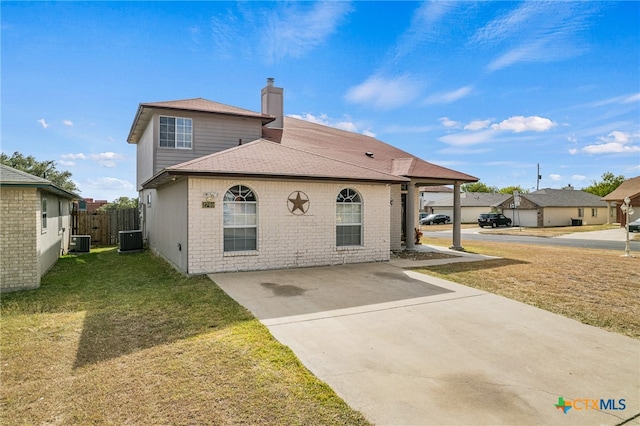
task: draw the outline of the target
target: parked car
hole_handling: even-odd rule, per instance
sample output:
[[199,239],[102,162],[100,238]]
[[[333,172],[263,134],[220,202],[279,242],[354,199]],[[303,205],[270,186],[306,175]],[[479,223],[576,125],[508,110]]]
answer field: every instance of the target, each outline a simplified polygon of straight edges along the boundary
[[633,221],[628,224],[629,233],[630,232],[640,232],[640,218]]
[[480,214],[478,218],[478,223],[481,228],[483,228],[486,226],[490,226],[494,228],[498,226],[511,226],[512,220],[508,218],[502,214],[494,213],[486,213],[484,214]]
[[438,214],[430,214],[420,219],[420,225],[443,224],[445,224],[450,222],[450,217],[446,215]]

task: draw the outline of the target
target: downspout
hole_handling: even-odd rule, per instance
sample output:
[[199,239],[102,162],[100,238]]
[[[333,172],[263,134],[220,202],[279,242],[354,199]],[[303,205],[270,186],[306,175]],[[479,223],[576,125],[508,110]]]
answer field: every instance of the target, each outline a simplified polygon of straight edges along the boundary
[[453,244],[450,248],[454,250],[462,251],[464,250],[461,244],[461,194],[460,192],[461,186],[460,182],[454,182],[454,195],[453,199],[454,203],[453,220]]

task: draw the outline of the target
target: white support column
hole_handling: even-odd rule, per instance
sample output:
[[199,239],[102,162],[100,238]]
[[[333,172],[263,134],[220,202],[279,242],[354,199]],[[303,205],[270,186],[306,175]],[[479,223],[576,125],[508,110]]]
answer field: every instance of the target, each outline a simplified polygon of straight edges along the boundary
[[449,248],[456,250],[462,251],[464,250],[461,244],[461,203],[460,188],[461,186],[459,182],[454,183],[454,195],[453,199],[454,203],[453,218],[453,245]]
[[415,250],[415,239],[416,217],[416,187],[413,182],[409,182],[407,186],[406,205],[406,209],[405,213],[406,217],[406,228],[405,232],[406,238],[406,250]]

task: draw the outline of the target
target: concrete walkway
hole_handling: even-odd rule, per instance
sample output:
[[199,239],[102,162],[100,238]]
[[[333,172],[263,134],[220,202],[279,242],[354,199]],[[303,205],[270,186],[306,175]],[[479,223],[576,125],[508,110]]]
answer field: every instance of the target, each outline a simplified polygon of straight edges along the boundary
[[[593,424],[616,425],[640,413],[640,341],[583,324],[509,299],[401,268],[390,263],[364,264],[268,271],[216,274],[209,276],[228,294],[255,314],[279,341],[291,348],[306,367],[335,390],[345,401],[375,424],[383,425],[472,424],[476,425]],[[566,414],[555,406],[560,396],[575,404]],[[605,400],[607,410],[596,410],[590,400]],[[640,425],[640,417],[636,417],[626,424]]]
[[[554,238],[578,239],[593,240],[616,241],[626,241],[626,228],[621,227],[617,228],[597,231],[580,232],[563,235]],[[630,240],[633,241],[634,235],[638,235],[630,232]]]

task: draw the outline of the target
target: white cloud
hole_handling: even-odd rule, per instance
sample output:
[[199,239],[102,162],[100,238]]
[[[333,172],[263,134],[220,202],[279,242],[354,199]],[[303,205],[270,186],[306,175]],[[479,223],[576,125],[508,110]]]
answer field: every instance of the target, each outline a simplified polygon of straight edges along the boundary
[[574,155],[578,153],[578,149],[574,148],[570,148],[572,149],[568,149],[570,150],[568,151],[570,155]]
[[44,129],[45,129],[49,127],[49,124],[47,124],[44,118],[42,118],[37,121]]
[[484,129],[488,128],[491,123],[491,120],[475,120],[468,123],[468,124],[464,126],[464,130],[468,130],[475,131]]
[[403,75],[390,78],[374,75],[370,77],[362,83],[349,89],[345,95],[345,99],[350,102],[360,104],[369,105],[379,109],[392,109],[403,105],[415,99],[421,87],[419,83],[413,80],[408,74]]
[[576,174],[571,176],[571,179],[577,181],[583,181],[587,179],[587,177],[583,175],[578,175]]
[[407,126],[395,125],[391,125],[384,128],[384,133],[424,133],[432,131],[441,127],[437,126]]
[[134,190],[134,185],[129,181],[116,178],[112,177],[100,177],[100,178],[87,179],[88,184],[94,189],[109,190],[120,190],[129,191]]
[[395,58],[400,59],[405,56],[412,53],[421,44],[437,38],[443,37],[443,32],[450,28],[439,24],[442,19],[446,15],[457,6],[455,2],[437,1],[425,1],[415,10],[409,27],[399,38],[395,53]]
[[530,116],[526,117],[522,116],[515,116],[496,124],[494,124],[490,127],[495,130],[510,130],[515,133],[519,133],[529,131],[539,132],[546,131],[556,126],[558,124],[547,118],[536,116]]
[[92,154],[86,155],[82,153],[74,154],[64,154],[60,156],[64,160],[93,160],[98,162],[102,167],[113,168],[117,166],[116,162],[126,159],[123,155],[117,153],[111,152],[102,152],[104,153]]
[[334,33],[345,17],[351,10],[351,5],[347,2],[318,2],[313,4],[293,2],[281,4],[269,13],[265,25],[262,29],[262,45],[271,60],[278,60],[288,57],[300,57],[322,44],[330,35]]
[[64,120],[63,123],[66,126],[73,126],[73,122],[70,120]]
[[445,104],[454,102],[468,95],[472,91],[473,87],[471,86],[464,86],[460,88],[449,92],[446,92],[432,95],[425,99],[424,103],[428,105],[433,104]]
[[[290,57],[301,57],[324,43],[338,28],[352,9],[351,3],[344,1],[334,2],[269,2],[263,3],[253,2],[249,5],[242,2],[236,3],[234,10],[231,5],[224,13],[211,17],[211,26],[212,38],[216,46],[216,55],[227,58],[243,55],[247,60],[257,55],[263,57],[268,64]],[[192,28],[191,32],[195,46],[199,44],[200,33]]]
[[613,131],[605,137],[600,137],[599,140],[603,143],[588,145],[581,150],[589,154],[627,154],[640,152],[640,145],[634,145],[632,141],[640,139],[640,135],[617,131]]
[[603,106],[613,104],[627,104],[636,102],[640,102],[640,92],[634,93],[617,96],[598,101],[588,104],[592,107],[596,107]]
[[72,161],[62,160],[58,163],[61,165],[67,167],[72,167],[76,165],[76,163]]
[[73,160],[78,159],[84,160],[88,158],[85,154],[81,153],[77,153],[79,154],[64,154],[60,156],[62,157],[60,158]]
[[459,126],[459,122],[457,121],[452,120],[447,117],[442,117],[440,118],[439,119],[440,123],[445,127],[450,128],[454,128]]
[[480,45],[497,45],[504,46],[505,52],[491,62],[486,68],[492,72],[515,64],[527,62],[546,62],[564,60],[582,54],[586,49],[586,43],[583,43],[581,35],[584,29],[588,27],[588,21],[597,11],[598,7],[592,2],[523,2],[517,4],[516,8],[498,17],[476,32],[471,42]]
[[91,159],[99,161],[110,160],[124,160],[125,157],[120,154],[119,154],[112,152],[102,152],[104,153],[95,154],[91,154],[90,157]]
[[549,179],[550,179],[554,181],[559,181],[563,179],[561,175],[555,174],[550,174],[548,175]]
[[492,140],[496,134],[493,130],[485,130],[483,131],[475,132],[471,133],[467,132],[461,132],[444,136],[439,138],[438,140],[445,143],[455,146],[465,146],[479,144],[488,142]]
[[301,115],[293,114],[287,115],[294,118],[300,119],[314,123],[336,128],[356,133],[362,133],[367,136],[375,137],[375,134],[370,129],[366,129],[360,132],[358,125],[347,117],[345,119],[341,120],[332,119],[326,114],[315,115],[310,113],[305,113]]

